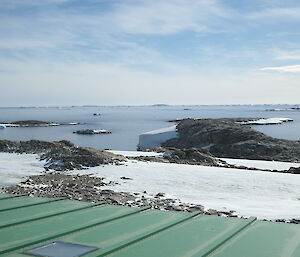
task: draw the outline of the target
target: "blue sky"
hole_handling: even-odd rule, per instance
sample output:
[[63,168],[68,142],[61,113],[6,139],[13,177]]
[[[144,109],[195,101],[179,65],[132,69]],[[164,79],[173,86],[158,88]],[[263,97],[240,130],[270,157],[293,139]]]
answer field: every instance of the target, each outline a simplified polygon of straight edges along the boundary
[[130,104],[134,105],[162,103],[173,104],[214,104],[299,103],[300,89],[300,2],[296,0],[281,1],[277,0],[164,0],[158,1],[144,0],[0,0],[0,106],[41,105],[77,105],[88,104],[109,105]]

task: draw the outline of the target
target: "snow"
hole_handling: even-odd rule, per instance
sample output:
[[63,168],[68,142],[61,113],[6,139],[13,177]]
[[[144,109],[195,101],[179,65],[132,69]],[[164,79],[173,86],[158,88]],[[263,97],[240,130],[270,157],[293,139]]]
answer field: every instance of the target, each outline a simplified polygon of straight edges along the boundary
[[168,127],[155,130],[147,132],[146,132],[143,134],[152,135],[159,134],[167,132],[172,132],[176,131],[176,125]]
[[[203,204],[207,210],[209,208],[220,210],[235,210],[239,215],[248,216],[255,216],[260,219],[295,218],[300,218],[300,175],[245,170],[203,166],[176,164],[172,164],[148,162],[130,161],[125,165],[118,166],[112,165],[90,168],[87,173],[100,177],[104,177],[109,181],[115,181],[119,184],[105,187],[114,191],[135,192],[142,193],[147,190],[148,195],[153,196],[160,192],[166,193],[166,198],[176,198],[186,203]],[[133,180],[123,180],[119,178],[123,176],[131,178]],[[80,173],[86,173],[86,171],[77,171]]]
[[[114,181],[119,183],[106,186],[105,188],[117,191],[131,192],[132,193],[137,192],[144,196],[143,191],[147,191],[146,196],[152,197],[161,192],[165,193],[165,198],[176,198],[186,203],[203,204],[207,210],[210,208],[220,210],[235,210],[239,215],[248,216],[255,216],[261,219],[274,219],[283,218],[287,219],[296,218],[300,218],[300,175],[257,171],[252,171],[240,169],[179,164],[175,164],[148,162],[143,162],[131,160],[122,165],[105,165],[78,171],[70,171],[70,173],[89,174],[93,174],[96,176],[103,177],[108,181]],[[37,160],[37,155],[25,154],[0,153],[0,186],[4,186],[18,183],[23,180],[26,176],[44,173],[45,162],[41,162]],[[296,165],[291,163],[246,160],[226,159],[238,165],[242,164],[250,167],[282,169]],[[126,151],[111,151],[115,153],[121,153],[126,156],[131,156],[143,154],[153,154],[155,153]],[[128,177],[133,180],[123,180],[119,177]]]
[[241,122],[237,122],[243,125],[265,125],[280,124],[284,122],[289,122],[293,121],[293,119],[287,118],[262,118],[264,119],[260,119],[251,121]]
[[94,129],[93,132],[96,133],[108,133],[108,131],[104,129]]
[[8,153],[4,153],[0,152],[0,187],[16,184],[22,181],[24,177],[39,174],[45,170],[43,168],[44,162],[40,162],[37,158],[39,156],[32,154],[24,154]]
[[149,149],[153,148],[158,147],[162,144],[161,143],[173,138],[176,138],[177,136],[176,126],[177,125],[169,127],[160,129],[147,132],[140,135],[139,138],[138,148],[142,150],[145,149]]
[[300,163],[283,162],[275,161],[252,160],[242,159],[235,159],[227,158],[221,158],[229,164],[240,166],[244,166],[249,168],[253,167],[254,168],[260,169],[279,170],[279,171],[283,170],[287,170],[292,167],[300,167]]
[[2,124],[0,125],[5,125],[7,127],[19,127],[21,126],[17,124],[5,123],[6,124]]
[[126,156],[124,157],[136,157],[141,156],[158,157],[162,157],[163,155],[163,153],[151,152],[134,151],[125,151],[113,150],[109,150],[111,151],[107,151],[115,154]]

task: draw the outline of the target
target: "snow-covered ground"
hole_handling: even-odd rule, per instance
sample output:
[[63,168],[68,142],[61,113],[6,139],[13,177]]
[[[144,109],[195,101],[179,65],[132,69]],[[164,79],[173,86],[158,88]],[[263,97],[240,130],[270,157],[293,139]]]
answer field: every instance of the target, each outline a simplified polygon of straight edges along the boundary
[[163,155],[163,153],[151,152],[135,151],[125,151],[113,150],[108,151],[115,154],[122,155],[128,157],[134,157],[143,156],[147,156],[162,157]]
[[16,184],[22,181],[24,177],[28,176],[42,173],[44,169],[43,168],[44,162],[40,162],[37,158],[37,155],[31,154],[26,154],[6,153],[0,152],[0,187]]
[[[300,218],[300,175],[245,170],[191,165],[158,163],[148,162],[129,161],[126,165],[118,166],[112,165],[92,168],[87,171],[99,177],[104,177],[109,181],[117,181],[119,184],[106,187],[115,191],[136,192],[142,193],[145,191],[152,196],[160,192],[165,193],[167,198],[176,198],[188,203],[202,204],[207,208],[211,208],[219,210],[235,210],[239,214],[245,216],[255,216],[261,219],[294,218]],[[119,178],[123,176],[131,178],[133,180],[123,180]]]
[[[144,162],[134,161],[132,160],[120,166],[114,165],[107,165],[91,168],[87,170],[75,171],[72,173],[91,174],[106,178],[107,181],[116,181],[118,184],[105,187],[114,191],[137,192],[142,194],[145,190],[149,196],[153,196],[160,192],[165,193],[165,198],[177,198],[184,202],[204,205],[206,209],[210,208],[220,210],[235,210],[239,214],[245,216],[256,216],[261,219],[265,218],[270,219],[284,218],[288,219],[293,218],[300,218],[300,175],[245,170],[191,165]],[[35,155],[24,155],[4,153],[0,153],[0,180],[1,186],[18,183],[26,176],[42,173],[44,163],[37,160]],[[248,163],[250,167],[254,167],[266,168],[265,164],[278,170],[280,165],[288,165],[287,163],[273,162],[268,163],[263,161],[241,160],[232,160],[236,163],[240,165],[242,161]],[[134,155],[134,152],[123,152],[124,155]],[[119,178],[125,176],[133,180],[124,180]],[[136,152],[139,156],[142,152]],[[146,156],[150,153],[144,153]]]
[[283,162],[273,161],[256,160],[238,159],[223,158],[221,159],[225,161],[229,164],[240,166],[244,166],[250,168],[264,169],[275,170],[287,170],[291,167],[300,167],[300,163]]

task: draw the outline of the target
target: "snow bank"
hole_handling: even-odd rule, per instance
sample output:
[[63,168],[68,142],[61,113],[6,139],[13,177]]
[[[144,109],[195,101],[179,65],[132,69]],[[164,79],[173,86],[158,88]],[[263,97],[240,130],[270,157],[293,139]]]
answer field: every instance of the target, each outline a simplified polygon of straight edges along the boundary
[[289,122],[293,121],[293,119],[287,118],[262,118],[264,119],[260,119],[251,121],[241,122],[237,122],[243,125],[267,125],[280,124],[284,122]]
[[152,148],[159,147],[161,144],[169,139],[175,138],[179,135],[177,135],[176,126],[172,126],[170,127],[164,128],[147,132],[140,135],[139,138],[138,148],[142,150]]
[[122,155],[126,157],[136,157],[143,156],[148,157],[146,156],[153,157],[162,157],[163,155],[163,153],[151,152],[134,151],[126,151],[112,150],[107,151],[115,154]]
[[[110,181],[118,181],[118,185],[107,186],[107,188],[117,191],[133,192],[137,192],[141,193],[146,190],[149,195],[154,195],[160,192],[165,193],[167,198],[176,198],[188,203],[202,204],[207,208],[211,208],[219,210],[235,210],[238,214],[246,216],[256,216],[261,219],[294,218],[300,218],[300,175],[244,170],[202,166],[175,164],[130,161],[126,165],[118,166],[110,165],[88,169],[88,173],[92,173],[97,176],[104,177]],[[131,178],[133,180],[123,180],[119,178],[123,176]]]
[[44,171],[43,167],[45,162],[41,162],[37,159],[37,155],[31,154],[4,153],[0,152],[0,187],[16,184],[22,181],[23,178],[27,176],[39,174]]
[[222,158],[222,160],[223,160],[230,164],[240,166],[244,166],[250,168],[264,169],[275,170],[279,170],[279,171],[283,170],[287,170],[292,167],[300,167],[300,163],[283,162],[275,161],[252,160],[242,159],[236,159],[226,158]]

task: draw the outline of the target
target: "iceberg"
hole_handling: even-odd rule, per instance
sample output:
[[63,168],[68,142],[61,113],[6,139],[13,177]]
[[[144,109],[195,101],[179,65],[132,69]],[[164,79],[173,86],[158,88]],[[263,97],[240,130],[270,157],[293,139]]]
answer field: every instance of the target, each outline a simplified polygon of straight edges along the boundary
[[159,129],[151,131],[144,133],[139,136],[139,142],[137,146],[139,150],[151,149],[152,148],[160,147],[162,143],[170,139],[178,137],[177,131],[176,129],[176,125],[173,126]]

